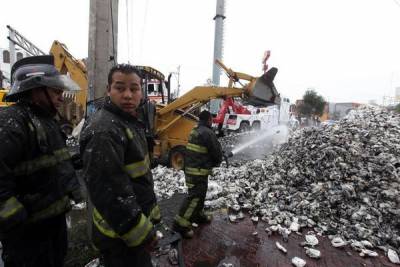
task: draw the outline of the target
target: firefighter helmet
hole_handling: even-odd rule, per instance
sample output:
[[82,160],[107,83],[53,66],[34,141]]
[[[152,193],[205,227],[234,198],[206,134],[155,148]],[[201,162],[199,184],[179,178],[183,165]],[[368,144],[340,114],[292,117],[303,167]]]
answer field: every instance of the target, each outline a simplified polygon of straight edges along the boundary
[[33,56],[24,58],[18,61],[12,66],[11,73],[11,81],[12,85],[10,91],[6,97],[6,101],[15,101],[19,99],[21,93],[26,92],[35,88],[46,87],[48,88],[59,89],[70,92],[76,92],[80,90],[79,86],[69,77],[61,74],[54,66],[54,57],[51,55],[47,55],[43,56]]

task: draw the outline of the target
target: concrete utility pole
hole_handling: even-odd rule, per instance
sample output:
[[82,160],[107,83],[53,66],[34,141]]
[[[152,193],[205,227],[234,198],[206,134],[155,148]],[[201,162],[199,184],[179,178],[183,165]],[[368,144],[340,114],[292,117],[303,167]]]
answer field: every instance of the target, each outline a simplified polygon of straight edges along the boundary
[[89,83],[88,108],[87,113],[90,115],[95,109],[96,100],[104,96],[107,84],[107,76],[110,68],[117,63],[117,50],[118,28],[118,0],[90,0],[89,36],[88,65],[88,79]]
[[[216,65],[215,60],[217,59],[222,60],[223,52],[223,36],[224,30],[225,8],[225,0],[217,0],[216,12],[216,16],[214,17],[215,23],[215,29],[214,48],[213,69],[213,73],[212,80],[213,84],[219,86],[220,84],[220,68]],[[221,100],[212,100],[210,103],[210,111],[213,113],[217,113],[219,108],[219,104]]]
[[[89,116],[96,111],[96,100],[100,99],[105,95],[107,83],[108,70],[117,63],[117,50],[118,28],[118,0],[90,0],[89,36],[88,61],[87,67],[88,73],[88,93],[87,116]],[[89,199],[88,202],[88,234],[91,240],[92,226],[92,215],[93,205]]]

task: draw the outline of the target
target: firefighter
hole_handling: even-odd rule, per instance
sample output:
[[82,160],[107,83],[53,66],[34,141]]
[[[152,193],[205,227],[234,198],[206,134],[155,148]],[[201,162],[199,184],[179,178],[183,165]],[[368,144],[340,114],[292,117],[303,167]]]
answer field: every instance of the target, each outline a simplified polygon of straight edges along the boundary
[[152,266],[150,252],[156,244],[156,237],[153,225],[160,221],[160,210],[157,204],[155,195],[148,148],[146,141],[144,125],[138,118],[138,111],[143,95],[141,87],[141,76],[139,71],[131,65],[125,64],[118,64],[111,69],[108,76],[107,95],[103,107],[92,116],[87,126],[81,135],[81,154],[83,155],[84,175],[90,198],[94,206],[92,215],[93,219],[92,236],[93,243],[101,252],[106,267],[135,266]]
[[210,214],[206,214],[203,210],[208,184],[208,175],[211,174],[212,168],[221,165],[223,153],[219,142],[214,132],[211,128],[212,124],[212,117],[211,113],[205,110],[200,113],[198,126],[194,128],[190,134],[189,140],[186,147],[185,168],[184,168],[186,184],[188,188],[188,193],[181,206],[179,212],[175,217],[174,226],[175,230],[179,231],[185,238],[189,238],[193,237],[194,233],[192,229],[192,223],[207,223],[211,222],[212,218]]
[[80,203],[81,197],[78,180],[66,146],[65,139],[55,118],[58,107],[62,104],[64,91],[73,92],[80,90],[77,84],[56,70],[53,56],[36,56],[20,59],[11,68],[12,87],[5,100],[17,103],[0,111],[0,239],[3,245],[3,259],[5,267],[26,266],[44,266],[57,267],[62,266],[67,250],[67,233],[65,213],[70,209],[70,198]]

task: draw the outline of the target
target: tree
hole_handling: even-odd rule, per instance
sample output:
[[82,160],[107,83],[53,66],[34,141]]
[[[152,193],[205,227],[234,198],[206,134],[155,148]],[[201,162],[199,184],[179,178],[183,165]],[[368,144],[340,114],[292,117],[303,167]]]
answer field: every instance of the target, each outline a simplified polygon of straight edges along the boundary
[[324,98],[322,96],[317,94],[315,90],[311,89],[308,89],[303,96],[303,102],[299,107],[299,113],[304,116],[309,118],[313,116],[322,116],[326,102]]

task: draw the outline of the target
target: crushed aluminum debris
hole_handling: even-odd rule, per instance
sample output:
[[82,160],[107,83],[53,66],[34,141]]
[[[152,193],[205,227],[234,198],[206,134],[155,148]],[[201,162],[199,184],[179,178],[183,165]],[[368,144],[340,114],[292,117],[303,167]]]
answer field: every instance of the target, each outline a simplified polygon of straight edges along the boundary
[[397,252],[391,249],[388,249],[387,254],[388,259],[389,257],[390,262],[391,262],[395,264],[400,264],[400,260],[398,254],[396,253]]
[[293,218],[293,222],[290,225],[289,230],[291,230],[293,232],[298,232],[300,229],[300,224],[298,222],[298,218]]
[[305,248],[305,252],[310,258],[314,258],[317,259],[321,257],[321,252],[319,250],[312,248]]
[[153,169],[152,170],[153,177],[154,183],[154,190],[158,199],[167,199],[177,192],[183,193],[187,193],[187,188],[186,186],[184,172],[175,170],[176,169],[168,168],[160,165]]
[[233,223],[236,222],[237,217],[235,216],[237,215],[230,214],[229,217],[229,221]]
[[[274,221],[282,227],[289,227],[296,217],[300,227],[312,227],[317,234],[340,236],[343,242],[334,241],[332,245],[339,247],[350,241],[365,240],[370,242],[373,247],[400,247],[400,197],[400,116],[381,108],[366,107],[350,112],[347,117],[332,125],[304,128],[294,132],[291,138],[279,150],[262,159],[233,162],[230,168],[215,168],[209,180],[217,183],[222,191],[216,190],[205,203],[205,207],[212,209],[239,206],[240,210],[247,211],[254,216],[259,216],[264,221]],[[183,173],[157,167],[153,172],[158,197],[170,196],[172,192],[185,190]],[[270,231],[275,230],[270,226]]]
[[366,249],[362,249],[360,253],[358,254],[362,257],[370,256],[371,257],[377,257],[378,255],[378,253],[374,251]]
[[287,249],[284,247],[278,242],[275,243],[275,244],[277,248],[281,251],[286,254],[287,253]]
[[318,245],[319,242],[316,236],[312,234],[308,234],[306,235],[305,236],[305,242],[303,243],[302,244],[306,246],[309,246],[313,247],[317,245]]
[[306,261],[298,257],[293,257],[291,261],[293,265],[295,265],[297,267],[304,267],[306,265]]
[[339,248],[345,246],[347,243],[340,237],[336,237],[332,239],[331,242],[332,246],[335,247]]

